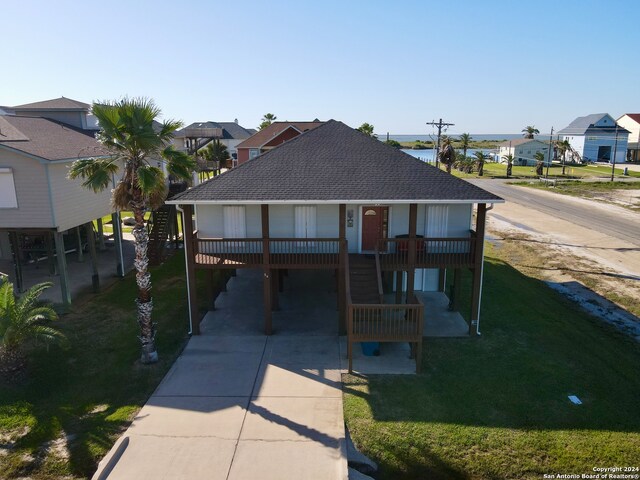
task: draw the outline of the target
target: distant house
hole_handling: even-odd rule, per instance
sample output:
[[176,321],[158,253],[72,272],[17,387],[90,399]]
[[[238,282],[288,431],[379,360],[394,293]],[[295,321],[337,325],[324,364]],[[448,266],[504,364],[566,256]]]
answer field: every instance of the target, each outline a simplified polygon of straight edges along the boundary
[[11,107],[13,114],[17,116],[42,117],[57,121],[84,130],[96,131],[99,129],[96,118],[90,112],[90,105],[86,103],[63,97],[59,98],[26,104]]
[[627,161],[632,162],[640,162],[640,113],[630,113],[622,115],[617,121],[618,125],[631,132],[628,138],[627,151]]
[[311,122],[275,122],[262,130],[259,131],[249,138],[241,143],[237,146],[238,154],[238,164],[241,164],[283,143],[296,137],[306,131],[311,130],[323,124],[324,123],[316,120]]
[[[178,195],[167,203],[183,206],[183,214],[190,315],[194,335],[200,332],[200,320],[196,298],[196,270],[260,269],[263,288],[247,289],[247,303],[264,302],[265,333],[272,334],[272,310],[278,303],[278,286],[284,273],[296,269],[335,271],[340,331],[347,331],[350,357],[352,343],[364,341],[403,341],[415,343],[418,367],[422,341],[423,305],[414,292],[446,292],[446,270],[453,276],[451,308],[455,310],[461,298],[460,281],[462,271],[469,269],[473,278],[470,295],[469,335],[475,335],[478,331],[485,223],[487,204],[502,203],[502,199],[474,185],[448,174],[337,121],[329,120],[260,156]],[[395,302],[385,303],[383,294],[395,292]]]
[[[203,122],[195,122],[177,132],[174,141],[177,148],[182,149],[190,149],[190,141],[199,148],[203,148],[212,140],[219,140],[221,144],[226,146],[233,161],[233,166],[237,166],[237,146],[242,142],[256,133],[255,129],[243,128],[236,119],[234,122],[215,122],[211,121]],[[197,135],[205,135],[200,137]]]
[[570,125],[558,132],[561,139],[569,142],[573,150],[577,152],[583,161],[594,162],[612,162],[614,157],[613,151],[615,146],[615,163],[622,163],[626,162],[628,137],[630,132],[623,127],[618,125],[614,119],[608,113],[599,113],[576,118]]
[[[80,180],[71,180],[67,178],[69,168],[72,162],[79,159],[105,156],[109,154],[95,139],[95,126],[87,104],[62,97],[62,98],[2,109],[6,115],[0,115],[0,261],[11,264],[11,274],[14,284],[20,291],[23,285],[22,266],[35,258],[48,258],[51,270],[54,266],[60,277],[63,303],[69,303],[71,299],[65,252],[82,244],[81,239],[93,234],[93,221],[97,220],[99,233],[101,238],[102,216],[114,214],[114,227],[120,225],[118,214],[112,211],[109,190],[97,193],[83,187]],[[92,258],[87,273],[97,287],[97,269],[94,252],[89,241]],[[120,249],[121,238],[118,234],[116,247]],[[120,272],[122,255],[118,255]]]
[[504,157],[510,154],[514,157],[514,165],[534,166],[538,163],[535,157],[536,153],[542,153],[544,156],[544,164],[550,163],[553,157],[553,148],[550,156],[549,142],[545,142],[535,139],[529,139],[523,138],[502,143],[499,145],[498,158],[498,162],[505,162]]

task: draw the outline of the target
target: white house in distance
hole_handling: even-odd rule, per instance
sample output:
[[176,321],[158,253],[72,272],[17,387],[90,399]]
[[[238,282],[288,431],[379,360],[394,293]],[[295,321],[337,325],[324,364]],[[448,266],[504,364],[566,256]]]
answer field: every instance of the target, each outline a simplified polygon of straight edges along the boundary
[[631,132],[628,138],[627,151],[627,161],[632,162],[640,162],[640,113],[628,113],[620,117],[617,121],[618,125]]
[[544,155],[544,163],[547,164],[551,162],[553,153],[553,148],[550,154],[549,143],[534,139],[522,138],[505,142],[499,145],[497,162],[505,162],[504,157],[510,154],[514,156],[514,165],[521,165],[525,166],[529,165],[534,166],[538,163],[534,156],[539,152]]
[[623,127],[618,125],[614,119],[608,113],[598,113],[577,118],[566,127],[558,132],[562,140],[567,140],[575,151],[581,156],[582,160],[589,162],[612,162],[614,158],[613,151],[615,147],[615,163],[622,163],[626,162],[628,136],[630,132]]

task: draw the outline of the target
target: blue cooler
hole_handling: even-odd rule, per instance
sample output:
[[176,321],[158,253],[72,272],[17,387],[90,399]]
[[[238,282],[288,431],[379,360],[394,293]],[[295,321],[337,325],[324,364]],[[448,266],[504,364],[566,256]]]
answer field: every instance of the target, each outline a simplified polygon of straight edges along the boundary
[[361,346],[363,354],[366,356],[379,356],[380,354],[380,346],[379,342],[361,342]]

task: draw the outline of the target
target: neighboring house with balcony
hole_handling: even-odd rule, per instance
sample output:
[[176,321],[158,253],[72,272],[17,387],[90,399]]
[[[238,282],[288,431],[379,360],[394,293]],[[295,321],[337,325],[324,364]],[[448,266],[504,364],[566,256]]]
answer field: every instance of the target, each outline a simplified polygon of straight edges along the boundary
[[510,154],[514,157],[514,165],[534,166],[538,163],[534,156],[538,153],[544,154],[544,163],[547,164],[551,162],[553,157],[553,149],[549,150],[549,143],[534,139],[521,138],[509,141],[500,144],[498,152],[498,162],[506,162],[504,157]]
[[71,290],[67,267],[66,253],[74,248],[82,258],[84,247],[88,248],[90,260],[86,268],[86,281],[96,287],[99,281],[95,247],[95,242],[87,241],[94,236],[93,220],[98,224],[97,238],[102,242],[102,217],[113,213],[116,242],[118,269],[123,272],[119,215],[112,210],[109,189],[97,194],[81,185],[81,180],[68,180],[68,169],[74,160],[105,156],[109,153],[94,139],[95,131],[89,112],[89,105],[62,97],[63,98],[2,109],[7,113],[0,116],[0,260],[18,290],[31,283],[24,269],[42,259],[47,259],[51,275],[57,274],[60,283],[62,303],[71,303]]
[[627,161],[632,162],[640,162],[640,113],[630,113],[622,115],[617,121],[617,124],[630,132],[628,139],[627,150]]
[[[445,292],[447,271],[453,279],[451,306],[456,309],[460,298],[461,272],[469,269],[472,277],[471,309],[468,333],[474,336],[478,331],[485,222],[487,206],[504,200],[478,187],[444,172],[332,119],[235,168],[174,197],[169,203],[180,205],[183,211],[190,316],[193,332],[198,335],[200,322],[195,294],[196,270],[255,268],[263,271],[264,324],[266,334],[271,334],[271,311],[278,303],[278,285],[286,271],[298,269],[323,269],[335,272],[340,332],[347,333],[350,359],[353,342],[372,341],[410,342],[414,347],[418,366],[422,341],[424,308],[415,292]],[[354,281],[355,275],[372,277],[363,283]],[[384,303],[389,294],[395,295],[395,300]]]
[[198,149],[203,148],[209,143],[214,140],[220,141],[220,143],[226,146],[232,160],[232,166],[237,166],[237,146],[245,140],[249,138],[257,132],[255,129],[249,129],[242,127],[236,119],[234,122],[195,122],[177,132],[174,138],[174,145],[179,149],[193,151],[193,147]]
[[620,125],[607,113],[598,113],[577,118],[566,127],[558,132],[561,140],[567,140],[575,152],[579,155],[581,160],[587,162],[612,162],[614,158],[613,150],[615,149],[615,163],[622,163],[626,162],[628,137],[630,132]]
[[324,123],[317,120],[310,122],[274,122],[270,125],[256,133],[246,140],[237,145],[238,157],[238,165],[239,165],[279,145],[296,137],[302,133],[313,129]]

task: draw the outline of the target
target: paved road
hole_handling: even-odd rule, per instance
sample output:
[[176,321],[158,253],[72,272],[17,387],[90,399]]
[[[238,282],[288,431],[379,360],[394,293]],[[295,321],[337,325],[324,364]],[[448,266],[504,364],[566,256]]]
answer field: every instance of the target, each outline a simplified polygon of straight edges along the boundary
[[[620,207],[599,205],[591,201],[581,201],[573,197],[517,186],[510,185],[503,180],[480,180],[474,179],[470,182],[503,198],[508,202],[514,202],[583,227],[626,241],[640,247],[640,215]],[[526,218],[522,218],[521,223],[526,224]]]

